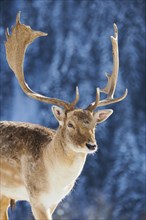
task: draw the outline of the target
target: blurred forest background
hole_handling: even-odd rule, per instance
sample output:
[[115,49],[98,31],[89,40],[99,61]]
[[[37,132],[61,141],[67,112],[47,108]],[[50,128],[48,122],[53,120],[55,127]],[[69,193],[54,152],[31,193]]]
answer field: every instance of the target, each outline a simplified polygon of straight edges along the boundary
[[[4,44],[5,38],[5,28],[14,25],[17,12],[21,10],[21,22],[31,26],[34,30],[40,30],[48,33],[47,37],[37,39],[27,50],[25,62],[25,72],[26,80],[32,89],[40,93],[53,97],[57,97],[64,100],[69,101],[73,100],[75,93],[75,88],[78,84],[80,92],[80,100],[78,107],[84,108],[95,99],[95,91],[97,86],[103,87],[106,83],[105,72],[111,73],[112,69],[112,49],[110,40],[110,36],[113,35],[113,23],[117,24],[119,31],[120,71],[119,72],[118,85],[116,91],[116,97],[121,96],[127,87],[128,89],[128,95],[126,99],[118,104],[108,106],[114,110],[114,114],[105,122],[97,127],[96,136],[99,147],[99,151],[93,156],[89,156],[83,171],[72,193],[59,205],[54,214],[54,219],[75,220],[142,220],[146,219],[146,149],[146,123],[146,47],[145,43],[146,35],[146,24],[145,19],[146,5],[144,0],[0,0],[0,110],[1,120],[24,121],[40,124],[49,127],[56,128],[58,125],[51,112],[51,106],[29,98],[22,92],[14,75],[8,66],[6,59]],[[29,204],[24,202],[18,202],[15,212],[9,211],[10,216],[10,220],[29,220],[33,219]]]

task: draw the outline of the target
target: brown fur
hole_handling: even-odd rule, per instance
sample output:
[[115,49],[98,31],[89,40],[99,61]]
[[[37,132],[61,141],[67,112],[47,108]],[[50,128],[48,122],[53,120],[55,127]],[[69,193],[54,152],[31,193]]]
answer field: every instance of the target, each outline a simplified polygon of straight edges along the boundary
[[[41,126],[28,123],[16,122],[0,122],[0,140],[2,144],[0,146],[1,154],[2,158],[3,156],[8,158],[10,157],[15,160],[19,161],[21,155],[25,153],[26,154],[30,154],[32,155],[34,159],[39,159],[37,158],[41,155],[42,149],[46,147],[46,142],[50,143],[55,133],[55,131]],[[3,140],[7,144],[3,145]]]

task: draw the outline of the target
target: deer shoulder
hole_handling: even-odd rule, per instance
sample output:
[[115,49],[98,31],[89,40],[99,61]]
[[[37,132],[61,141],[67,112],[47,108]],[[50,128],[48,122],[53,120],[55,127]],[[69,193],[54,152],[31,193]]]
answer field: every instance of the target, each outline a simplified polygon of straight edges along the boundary
[[29,123],[17,122],[10,122],[4,121],[6,122],[0,122],[0,137],[1,145],[0,144],[1,151],[1,156],[4,157],[8,158],[12,158],[18,161],[20,160],[21,156],[26,155],[30,155],[35,159],[39,158],[44,148],[49,145],[53,138],[55,134],[55,130],[49,129],[45,127],[42,126]]

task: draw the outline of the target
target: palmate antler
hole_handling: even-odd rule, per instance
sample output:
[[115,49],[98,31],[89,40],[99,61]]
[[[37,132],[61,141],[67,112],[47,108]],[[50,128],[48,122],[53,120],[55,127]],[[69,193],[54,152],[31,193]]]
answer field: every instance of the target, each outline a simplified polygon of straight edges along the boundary
[[[128,90],[126,89],[124,94],[121,97],[117,98],[113,98],[117,82],[119,66],[119,60],[118,43],[118,30],[116,24],[114,24],[114,36],[111,36],[111,39],[113,51],[113,70],[111,75],[107,73],[106,74],[108,81],[106,87],[102,89],[98,88],[97,89],[96,94],[96,98],[95,102],[91,103],[86,109],[90,111],[92,111],[96,108],[100,106],[104,106],[121,101],[127,96]],[[107,94],[107,98],[103,100],[100,100],[100,92]]]
[[[79,99],[79,94],[78,87],[76,87],[76,96],[73,102],[70,103],[54,98],[47,97],[39,94],[31,90],[28,86],[25,81],[23,70],[23,67],[25,52],[29,44],[30,44],[37,38],[42,36],[46,36],[47,34],[39,31],[35,31],[30,28],[30,27],[20,23],[20,11],[17,15],[16,20],[16,26],[12,28],[12,35],[10,35],[8,29],[6,31],[6,36],[7,40],[5,44],[6,49],[6,53],[8,64],[15,74],[22,89],[27,95],[31,97],[40,101],[64,107],[65,111],[69,111],[73,110]],[[127,89],[126,89],[124,94],[119,98],[113,98],[117,82],[118,73],[119,65],[118,42],[118,30],[116,25],[114,23],[114,37],[112,36],[111,38],[113,50],[113,70],[112,75],[107,74],[108,81],[107,86],[103,89],[97,88],[96,95],[96,100],[87,107],[86,110],[92,111],[99,106],[103,106],[107,105],[121,101],[126,97],[127,93]],[[107,94],[107,98],[103,100],[100,100],[100,92]]]
[[65,102],[61,100],[54,98],[47,97],[34,92],[28,86],[25,81],[23,70],[23,67],[25,52],[29,44],[30,44],[37,38],[42,36],[46,36],[48,34],[39,31],[35,31],[30,28],[30,27],[20,23],[20,11],[17,15],[16,20],[16,26],[12,28],[12,35],[9,34],[8,27],[6,31],[6,36],[7,40],[5,44],[6,50],[6,55],[8,63],[10,67],[13,71],[14,72],[23,91],[29,96],[40,101],[52,104],[56,104],[56,105],[64,107],[67,110],[73,110],[79,98],[79,94],[78,87],[76,87],[76,96],[75,100],[71,103]]

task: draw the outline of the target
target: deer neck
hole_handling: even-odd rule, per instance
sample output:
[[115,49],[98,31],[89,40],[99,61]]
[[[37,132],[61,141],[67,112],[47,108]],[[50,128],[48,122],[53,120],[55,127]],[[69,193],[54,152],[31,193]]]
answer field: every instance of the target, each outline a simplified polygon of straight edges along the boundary
[[54,137],[52,141],[51,146],[48,146],[48,151],[47,153],[50,160],[50,156],[48,155],[51,155],[51,158],[52,164],[55,163],[59,165],[64,167],[64,166],[68,168],[79,167],[77,168],[82,169],[84,165],[86,158],[87,154],[83,153],[78,153],[74,151],[69,147],[67,142],[65,140],[64,133],[63,129],[59,128],[58,128]]

